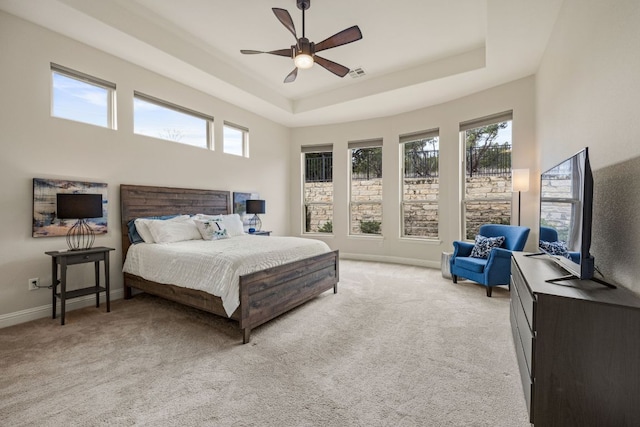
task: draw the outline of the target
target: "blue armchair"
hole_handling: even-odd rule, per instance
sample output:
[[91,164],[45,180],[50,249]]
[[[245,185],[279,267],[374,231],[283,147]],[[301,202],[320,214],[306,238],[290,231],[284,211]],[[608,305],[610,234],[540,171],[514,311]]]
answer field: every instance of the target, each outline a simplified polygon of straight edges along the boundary
[[[542,241],[551,242],[555,242],[559,240],[557,230],[551,227],[545,226],[540,226],[540,234],[539,239]],[[580,252],[575,252],[569,251],[568,254],[571,260],[575,263],[580,264]]]
[[529,227],[493,224],[485,224],[480,227],[479,232],[480,236],[491,237],[505,236],[505,239],[501,247],[492,249],[487,259],[470,257],[474,244],[461,241],[453,241],[454,251],[450,259],[450,270],[453,282],[457,283],[458,276],[485,285],[487,297],[491,297],[493,286],[510,284],[511,251],[523,251],[530,231]]

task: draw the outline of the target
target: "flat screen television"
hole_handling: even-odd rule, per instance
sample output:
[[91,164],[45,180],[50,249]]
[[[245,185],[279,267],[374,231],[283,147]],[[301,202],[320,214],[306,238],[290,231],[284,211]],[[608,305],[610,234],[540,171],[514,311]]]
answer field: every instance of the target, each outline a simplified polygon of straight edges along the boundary
[[594,183],[588,155],[588,147],[584,149],[542,173],[540,180],[540,218],[539,249],[541,254],[546,254],[570,274],[568,275],[547,281],[554,282],[572,279],[590,279],[608,286],[614,286],[594,277],[594,259],[590,252],[592,229],[593,191]]

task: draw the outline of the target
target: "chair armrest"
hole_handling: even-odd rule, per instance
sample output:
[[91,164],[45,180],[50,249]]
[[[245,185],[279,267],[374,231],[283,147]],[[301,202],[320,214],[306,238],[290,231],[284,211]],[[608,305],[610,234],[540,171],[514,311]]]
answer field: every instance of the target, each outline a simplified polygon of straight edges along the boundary
[[511,261],[512,251],[502,248],[493,248],[491,251],[486,264],[485,269],[487,284],[491,285],[502,284],[508,284],[510,275]]
[[510,269],[511,257],[512,253],[510,250],[502,248],[492,248],[492,249],[487,260],[487,263],[485,268],[489,270],[495,266],[501,266],[502,269],[508,264]]
[[580,252],[568,252],[570,259],[575,263],[580,264]]
[[474,244],[462,241],[453,241],[454,251],[451,258],[460,257],[467,257],[471,254]]
[[492,248],[489,258],[493,257],[498,258],[505,258],[510,259],[512,255],[512,251],[507,249],[501,248]]

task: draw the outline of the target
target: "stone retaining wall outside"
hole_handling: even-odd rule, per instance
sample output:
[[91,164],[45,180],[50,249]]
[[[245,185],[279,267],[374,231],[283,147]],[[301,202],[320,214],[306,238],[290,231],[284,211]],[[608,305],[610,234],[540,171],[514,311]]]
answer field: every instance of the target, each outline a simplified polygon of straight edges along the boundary
[[[486,223],[496,223],[509,224],[511,213],[511,186],[509,177],[488,176],[466,178],[467,194],[477,201],[467,203],[467,237],[473,239],[479,226]],[[438,202],[439,178],[408,178],[404,180],[405,186],[404,219],[404,235],[438,238]],[[382,223],[382,179],[372,179],[352,182],[353,205],[351,234],[361,234],[360,226],[361,222],[369,222],[369,229],[376,222]],[[333,182],[311,182],[304,185],[305,200],[315,202],[307,204],[307,232],[328,231],[327,223],[332,221],[333,211]]]

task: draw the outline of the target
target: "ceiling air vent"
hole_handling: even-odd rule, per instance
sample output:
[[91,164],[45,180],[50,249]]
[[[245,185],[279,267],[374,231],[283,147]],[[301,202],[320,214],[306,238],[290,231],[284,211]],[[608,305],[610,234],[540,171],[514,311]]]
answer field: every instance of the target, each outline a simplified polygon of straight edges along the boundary
[[365,71],[360,67],[359,67],[349,71],[349,75],[353,78],[359,78],[365,76]]

